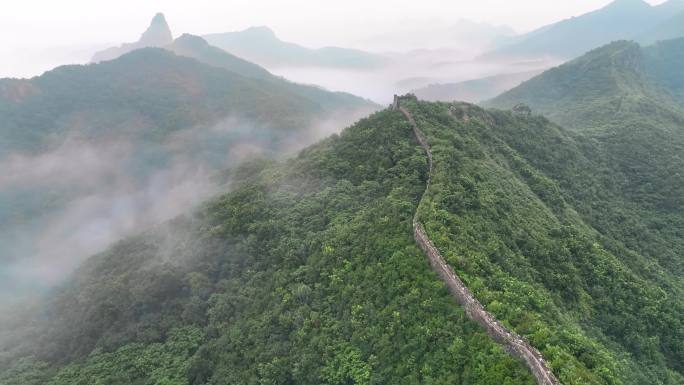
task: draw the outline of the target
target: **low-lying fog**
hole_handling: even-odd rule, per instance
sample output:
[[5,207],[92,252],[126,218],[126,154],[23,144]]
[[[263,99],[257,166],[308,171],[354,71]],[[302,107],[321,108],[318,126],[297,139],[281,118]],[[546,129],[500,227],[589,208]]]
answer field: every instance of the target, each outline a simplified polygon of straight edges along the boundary
[[528,60],[502,61],[470,59],[466,56],[461,61],[458,51],[448,49],[420,50],[402,54],[394,53],[384,54],[390,58],[386,66],[370,70],[357,70],[326,67],[268,67],[271,72],[296,82],[319,85],[327,89],[352,93],[372,100],[383,105],[390,103],[394,94],[403,94],[436,83],[452,83],[504,74],[511,74],[546,69],[558,64],[560,60],[553,58],[536,58]]
[[0,156],[0,216],[4,219],[0,224],[0,307],[29,298],[58,283],[88,256],[103,250],[111,243],[178,215],[215,194],[226,191],[230,182],[224,172],[244,160],[258,156],[285,156],[341,129],[370,112],[358,111],[319,121],[295,135],[284,135],[275,128],[262,127],[234,118],[226,118],[219,124],[209,127],[197,127],[179,131],[160,144],[140,143],[118,138],[93,142],[71,137],[46,152],[35,155],[16,153]]
[[[249,122],[229,117],[216,126],[188,128],[159,143],[138,143],[123,139],[85,141],[76,137],[64,138],[49,151],[39,154],[0,154],[0,252],[0,305],[32,296],[58,283],[87,257],[101,251],[117,240],[180,214],[211,196],[227,189],[229,182],[221,172],[248,158],[288,154],[343,128],[370,111],[361,111],[318,122],[297,137],[283,139],[273,127],[256,127]],[[358,46],[387,59],[381,68],[359,70],[312,67],[270,67],[271,72],[296,82],[317,85],[333,91],[344,91],[364,97],[383,105],[390,104],[393,94],[401,94],[435,83],[450,83],[509,73],[516,73],[547,68],[559,62],[553,59],[510,60],[502,61],[478,59],[478,55],[493,47],[496,40],[514,34],[510,29],[462,21],[454,25],[442,25],[436,34],[434,25],[423,24],[412,29],[403,28],[369,37]]]

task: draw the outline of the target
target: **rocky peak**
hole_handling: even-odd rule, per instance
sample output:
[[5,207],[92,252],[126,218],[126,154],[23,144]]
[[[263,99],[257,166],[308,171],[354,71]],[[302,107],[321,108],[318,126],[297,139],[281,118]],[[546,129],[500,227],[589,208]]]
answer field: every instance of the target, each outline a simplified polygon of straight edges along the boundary
[[125,43],[118,47],[112,47],[95,53],[92,59],[93,62],[97,62],[115,59],[122,55],[137,49],[149,47],[163,47],[173,43],[173,36],[164,16],[162,13],[157,13],[152,20],[149,26],[137,42],[129,43]]
[[150,25],[140,38],[139,43],[145,46],[164,46],[173,43],[173,36],[164,16],[162,13],[157,13],[151,21]]

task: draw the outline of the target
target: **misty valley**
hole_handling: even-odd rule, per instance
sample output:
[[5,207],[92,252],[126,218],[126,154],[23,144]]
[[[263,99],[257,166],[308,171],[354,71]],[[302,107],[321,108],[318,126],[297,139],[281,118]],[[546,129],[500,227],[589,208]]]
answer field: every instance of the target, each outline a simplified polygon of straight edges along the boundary
[[[565,385],[684,385],[684,1],[592,0],[586,10],[529,24],[526,32],[466,15],[506,9],[502,18],[516,24],[545,7],[537,0],[512,3],[457,1],[464,17],[442,3],[369,5],[353,0],[335,12],[365,12],[369,29],[349,32],[348,46],[296,44],[291,36],[304,25],[327,39],[337,20],[325,5],[306,4],[300,13],[290,4],[261,0],[234,5],[239,27],[209,31],[192,19],[199,9],[179,0],[153,6],[173,11],[155,14],[145,29],[121,22],[121,36],[138,36],[111,44],[80,34],[82,54],[69,56],[57,67],[45,49],[44,70],[25,76],[0,74],[0,385],[390,384]],[[79,10],[71,17],[106,21],[106,11],[69,0],[57,12]],[[222,4],[206,5],[206,24],[226,10]],[[16,28],[37,28],[17,8]],[[8,65],[27,60],[17,48]],[[139,7],[124,0],[120,12]],[[411,14],[423,6],[425,20]],[[47,40],[49,49],[67,49]],[[258,9],[264,19],[248,16]],[[269,20],[279,28],[257,24]]]

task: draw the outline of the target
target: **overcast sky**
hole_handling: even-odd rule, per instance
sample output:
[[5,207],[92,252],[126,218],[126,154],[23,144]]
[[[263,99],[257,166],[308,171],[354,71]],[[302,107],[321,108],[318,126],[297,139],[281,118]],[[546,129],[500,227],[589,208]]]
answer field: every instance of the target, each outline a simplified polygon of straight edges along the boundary
[[[197,34],[238,30],[254,25],[267,25],[274,29],[281,38],[310,46],[338,45],[359,47],[364,39],[406,25],[447,25],[463,18],[498,25],[506,24],[521,32],[596,9],[608,4],[611,0],[344,0],[335,2],[327,0],[232,0],[226,1],[204,0],[127,0],[105,1],[83,0],[0,0],[0,77],[22,77],[36,75],[59,64],[87,61],[94,50],[126,41],[135,41],[146,27],[155,12],[164,12],[175,36],[185,32]],[[665,0],[648,0],[653,4],[659,4]]]

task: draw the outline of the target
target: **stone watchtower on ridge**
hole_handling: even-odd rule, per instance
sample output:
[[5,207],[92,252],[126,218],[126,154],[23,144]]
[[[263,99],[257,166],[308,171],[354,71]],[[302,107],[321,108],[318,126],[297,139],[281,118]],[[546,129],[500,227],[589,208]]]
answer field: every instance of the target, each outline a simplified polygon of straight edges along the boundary
[[400,96],[395,94],[394,97],[393,102],[391,106],[392,109],[395,110],[399,109],[401,100],[407,100],[416,101],[418,100],[416,96],[412,93],[408,93],[408,94]]

